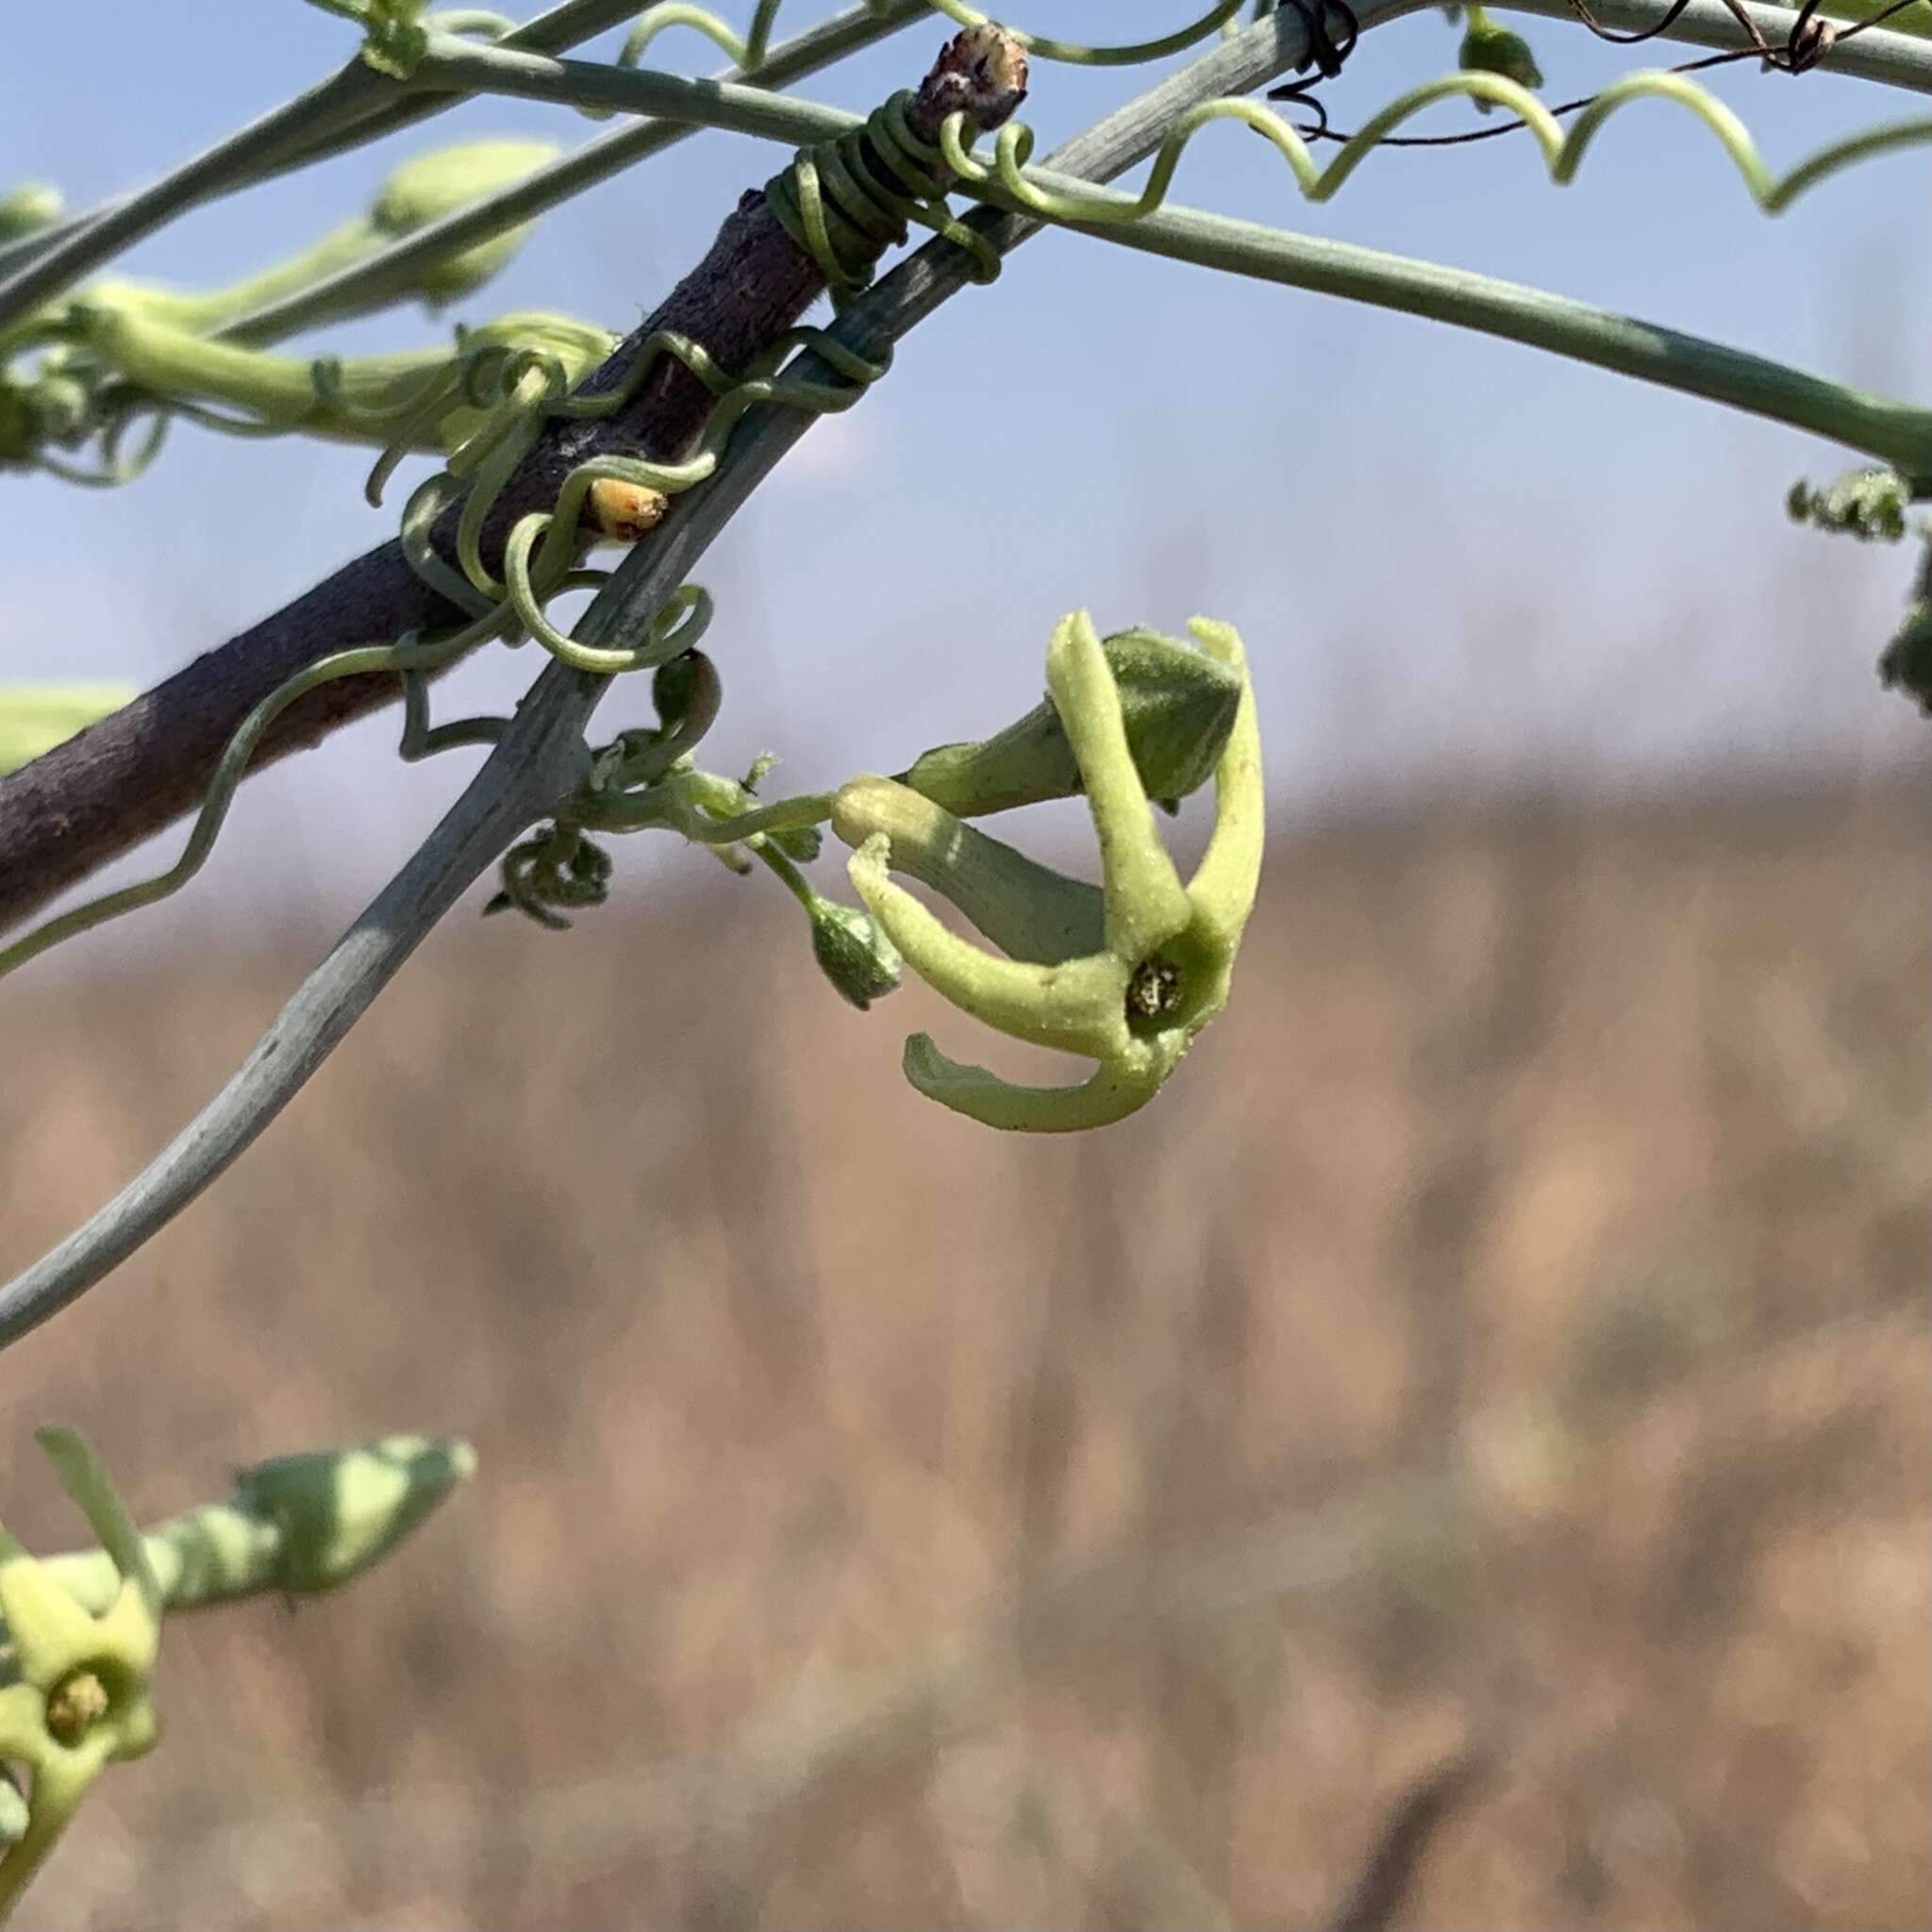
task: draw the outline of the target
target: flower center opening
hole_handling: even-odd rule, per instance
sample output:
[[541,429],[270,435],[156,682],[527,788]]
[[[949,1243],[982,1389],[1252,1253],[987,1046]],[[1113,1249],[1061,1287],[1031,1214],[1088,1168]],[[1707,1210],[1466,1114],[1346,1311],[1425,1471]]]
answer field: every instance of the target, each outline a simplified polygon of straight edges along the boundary
[[45,1707],[45,1721],[48,1731],[61,1745],[72,1748],[108,1713],[110,1699],[106,1686],[96,1673],[82,1666],[61,1680],[48,1694]]
[[1125,1011],[1129,1023],[1158,1020],[1174,1010],[1180,1001],[1181,976],[1178,967],[1160,954],[1154,954],[1140,962],[1130,975],[1125,997]]

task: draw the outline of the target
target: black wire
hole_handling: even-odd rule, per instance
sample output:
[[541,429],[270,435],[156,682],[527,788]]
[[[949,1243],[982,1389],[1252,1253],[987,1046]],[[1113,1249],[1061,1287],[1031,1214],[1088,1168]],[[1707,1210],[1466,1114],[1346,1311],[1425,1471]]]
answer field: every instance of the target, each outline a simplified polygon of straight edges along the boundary
[[[1307,51],[1300,66],[1303,70],[1312,65],[1316,72],[1271,90],[1266,98],[1293,104],[1312,111],[1318,117],[1311,129],[1299,129],[1304,140],[1319,139],[1329,132],[1326,107],[1310,91],[1325,81],[1337,77],[1359,39],[1359,21],[1345,0],[1282,0],[1280,4],[1297,13],[1307,36]],[[1339,42],[1330,36],[1328,23],[1331,15],[1341,21],[1343,36]]]
[[[1685,75],[1749,59],[1760,59],[1766,68],[1799,75],[1820,65],[1836,47],[1918,4],[1920,0],[1895,0],[1870,18],[1844,26],[1820,16],[1824,0],[1804,0],[1782,47],[1766,44],[1735,0],[1726,0],[1754,37],[1753,44],[1683,62],[1667,71]],[[1332,129],[1324,104],[1309,91],[1338,75],[1358,39],[1359,23],[1345,0],[1279,0],[1301,17],[1309,38],[1309,53],[1303,64],[1317,70],[1304,78],[1271,91],[1267,98],[1289,102],[1310,110],[1317,119],[1295,129],[1304,141],[1347,142],[1355,136]],[[1568,0],[1581,22],[1594,36],[1615,45],[1637,44],[1664,33],[1681,17],[1690,0],[1674,0],[1653,25],[1634,32],[1614,31],[1602,25],[1584,0]],[[1449,135],[1384,137],[1376,145],[1425,148],[1463,145],[1520,131],[1527,125],[1518,118],[1499,125]],[[1549,111],[1557,118],[1583,110],[1598,97],[1591,94],[1553,107]],[[1344,22],[1344,37],[1339,43],[1330,37],[1326,23],[1332,14]]]

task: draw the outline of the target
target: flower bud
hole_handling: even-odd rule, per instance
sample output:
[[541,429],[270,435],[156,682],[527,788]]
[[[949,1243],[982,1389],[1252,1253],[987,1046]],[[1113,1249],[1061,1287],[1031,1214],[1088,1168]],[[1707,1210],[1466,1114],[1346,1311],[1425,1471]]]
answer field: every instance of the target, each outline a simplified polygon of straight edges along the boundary
[[398,1435],[352,1450],[291,1455],[266,1461],[238,1474],[235,1496],[240,1507],[275,1524],[283,1537],[276,1583],[291,1594],[326,1590],[350,1579],[382,1557],[438,1506],[448,1491],[475,1471],[475,1452],[460,1441]]
[[[391,240],[408,234],[475,199],[516,182],[555,158],[561,150],[551,142],[522,139],[491,139],[445,146],[404,162],[387,177],[370,213],[375,227]],[[446,304],[468,295],[505,266],[531,230],[528,222],[503,231],[473,246],[419,268],[418,291],[432,305]]]
[[[1458,50],[1458,67],[1464,72],[1494,74],[1533,91],[1543,84],[1543,77],[1529,45],[1522,36],[1493,22],[1483,8],[1473,4],[1467,9],[1467,26]],[[1492,104],[1477,101],[1479,110],[1488,111]]]
[[22,183],[0,196],[0,241],[11,240],[48,225],[60,218],[64,208],[63,200],[58,190],[48,183],[31,181]]
[[[1117,688],[1130,752],[1147,794],[1171,809],[1210,777],[1235,722],[1241,692],[1241,679],[1224,664],[1182,641],[1137,627],[1104,639],[1101,645]],[[976,816],[1052,798],[1078,795],[1084,789],[1072,746],[1051,701],[1044,701],[1018,722],[986,741],[936,747],[917,759],[900,781],[958,817]]]
[[701,738],[716,716],[722,700],[722,687],[714,663],[701,652],[692,649],[666,661],[653,672],[651,696],[662,730],[685,732],[692,739]]
[[[427,32],[424,18],[426,0],[361,0],[352,10],[363,26],[365,37],[360,58],[376,72],[397,79],[408,79],[416,72],[426,53]],[[338,4],[333,10],[348,11]]]
[[818,897],[810,909],[813,952],[819,967],[841,995],[863,1011],[874,1002],[898,988],[902,963],[899,952],[869,911]]

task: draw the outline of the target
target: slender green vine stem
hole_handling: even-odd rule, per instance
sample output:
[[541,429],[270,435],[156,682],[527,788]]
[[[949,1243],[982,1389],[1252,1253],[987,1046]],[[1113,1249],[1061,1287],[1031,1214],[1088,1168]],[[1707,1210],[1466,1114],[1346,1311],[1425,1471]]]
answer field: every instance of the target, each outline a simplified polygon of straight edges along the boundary
[[761,86],[738,81],[694,78],[651,69],[619,69],[608,63],[533,55],[432,32],[428,37],[426,52],[410,84],[470,94],[500,94],[579,108],[606,108],[749,134],[796,146],[833,139],[861,124],[863,117],[844,110],[779,95]]
[[[1527,91],[1495,75],[1461,75],[1416,88],[1382,111],[1324,172],[1285,119],[1255,102],[1230,97],[1199,103],[1175,118],[1140,195],[1091,192],[1079,181],[1025,166],[1031,130],[1011,122],[996,137],[991,165],[971,155],[949,128],[941,142],[962,188],[1098,237],[1235,273],[1325,291],[1496,334],[1784,421],[1925,475],[1932,470],[1932,416],[1772,361],[1522,286],[1210,214],[1161,206],[1186,144],[1208,120],[1235,117],[1268,134],[1311,198],[1326,198],[1394,124],[1453,93],[1494,101],[1524,115],[1559,181],[1569,179],[1606,116],[1628,100],[1654,93],[1688,108],[1716,132],[1762,205],[1776,208],[1841,166],[1889,147],[1932,140],[1932,122],[1891,127],[1834,145],[1778,180],[1770,175],[1742,125],[1713,96],[1681,76],[1639,75],[1612,89],[1569,136]],[[630,93],[664,112],[696,101],[691,84],[655,75],[437,42],[428,64],[481,92],[499,86],[533,97],[611,105]],[[858,117],[801,101],[740,98],[756,91],[720,86],[705,106],[720,124],[785,140],[824,140],[858,125]]]
[[[1822,70],[1832,75],[1880,82],[1914,92],[1932,92],[1932,48],[1922,27],[1907,25],[1908,14],[1883,28],[1866,32],[1834,46]],[[1739,17],[1723,0],[1694,0],[1658,39],[1734,52],[1740,44]],[[1591,12],[1602,25],[1623,31],[1639,31],[1655,26],[1665,9],[1654,0],[1592,0]],[[1739,0],[1744,13],[1770,46],[1784,44],[1795,17],[1794,10],[1752,0]],[[1574,25],[1577,16],[1570,0],[1489,0],[1493,10],[1526,13]],[[1832,0],[1822,9],[1827,17],[1842,21],[1864,18],[1879,9],[1874,0]]]
[[[555,662],[542,673],[471,784],[416,853],[310,974],[216,1097],[130,1184],[55,1248],[0,1291],[0,1346],[20,1338],[102,1279],[215,1180],[294,1096],[432,928],[523,829],[576,791],[589,762],[583,734],[608,682]],[[575,629],[579,642],[606,648],[644,633],[713,541],[815,418],[794,410],[770,408],[743,420],[706,486],[675,500],[663,524],[624,558]],[[1155,152],[1166,125],[1198,100],[1256,88],[1294,68],[1307,51],[1300,19],[1285,10],[1254,25],[1108,115],[1051,157],[1058,166],[1089,179],[1111,177]],[[974,277],[974,259],[950,242],[935,239],[867,291],[840,318],[830,333],[853,355],[874,361]],[[966,221],[1004,255],[1040,230],[1035,217],[980,209]],[[787,367],[788,378],[831,384],[839,371],[808,350]]]
[[9,327],[48,298],[63,292],[89,273],[189,208],[247,180],[266,159],[296,142],[337,131],[359,116],[387,85],[360,64],[346,68],[219,142],[148,188],[89,220],[0,282],[0,344]]
[[[699,123],[653,118],[599,135],[567,157],[409,235],[353,267],[312,284],[299,293],[251,311],[220,333],[249,345],[270,342],[322,321],[376,308],[414,285],[425,262],[440,259],[539,215],[702,130]],[[822,70],[927,16],[927,0],[878,0],[877,6],[854,6],[769,50],[756,72],[759,89],[773,90]]]
[[712,816],[695,802],[682,777],[675,777],[583,812],[586,828],[614,832],[632,831],[665,824],[695,842],[712,845],[733,844],[762,835],[800,831],[824,824],[831,815],[833,792],[803,794],[734,814]]
[[[1534,288],[1413,258],[1170,205],[1142,219],[1102,226],[1070,223],[1076,231],[1140,251],[1416,315],[1519,342],[1732,407],[1820,435],[1894,465],[1909,476],[1932,478],[1932,410],[1858,390],[1715,341],[1663,327]],[[1082,196],[1082,184],[1053,170],[1030,169],[1028,177],[1050,192]]]

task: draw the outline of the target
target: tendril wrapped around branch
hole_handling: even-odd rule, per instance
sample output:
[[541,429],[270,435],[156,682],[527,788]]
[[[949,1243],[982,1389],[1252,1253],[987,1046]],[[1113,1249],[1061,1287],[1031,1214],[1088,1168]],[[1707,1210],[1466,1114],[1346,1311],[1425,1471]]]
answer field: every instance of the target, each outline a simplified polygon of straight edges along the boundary
[[[889,364],[859,356],[821,329],[788,330],[734,377],[691,338],[666,329],[647,338],[614,386],[585,395],[573,392],[585,366],[611,338],[582,343],[475,332],[454,358],[399,372],[375,399],[354,397],[344,366],[264,357],[245,365],[257,378],[285,380],[288,410],[342,412],[360,400],[354,425],[364,436],[385,428],[392,439],[372,470],[366,492],[375,502],[398,461],[427,440],[461,434],[441,469],[412,491],[400,519],[403,552],[420,576],[471,619],[454,631],[341,651],[306,667],[261,701],[227,744],[181,858],[167,872],[56,916],[0,951],[1,975],[63,939],[179,890],[204,864],[254,751],[275,718],[300,697],[333,679],[386,672],[403,674],[409,697],[401,753],[408,759],[488,737],[498,722],[485,719],[432,729],[421,680],[493,638],[515,643],[533,635],[546,651],[577,669],[604,676],[660,665],[691,650],[710,619],[710,598],[689,585],[670,601],[641,643],[608,650],[578,644],[547,620],[543,606],[557,595],[603,584],[608,573],[577,567],[582,548],[601,537],[630,541],[658,519],[667,498],[708,478],[730,432],[747,409],[764,403],[821,412],[848,408]],[[902,93],[846,140],[802,154],[766,190],[774,213],[815,260],[834,294],[861,288],[873,263],[913,219],[950,233],[939,149],[912,130]],[[499,581],[482,558],[484,527],[507,483],[553,420],[609,417],[628,404],[669,355],[699,379],[716,398],[691,454],[678,460],[601,456],[573,468],[549,510],[527,513],[511,527]],[[573,841],[559,856],[540,840],[507,869],[505,891],[527,911],[561,903],[594,903],[604,877]],[[998,35],[964,57],[991,63],[993,92],[1016,100],[1024,90],[1024,63],[1004,68]],[[828,384],[785,377],[779,365],[799,347],[812,348],[843,381]],[[443,510],[460,497],[453,566],[431,538]],[[958,229],[991,275],[998,261],[969,230]],[[892,171],[892,182],[878,180],[870,154]]]

